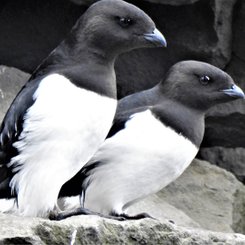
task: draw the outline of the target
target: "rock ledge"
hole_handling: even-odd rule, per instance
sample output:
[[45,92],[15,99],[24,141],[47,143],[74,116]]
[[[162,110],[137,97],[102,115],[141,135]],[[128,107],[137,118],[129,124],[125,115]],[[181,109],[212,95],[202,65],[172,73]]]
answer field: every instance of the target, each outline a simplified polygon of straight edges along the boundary
[[126,221],[122,222],[104,219],[94,216],[88,216],[74,217],[58,222],[35,218],[24,218],[11,215],[0,214],[0,221],[1,225],[0,230],[0,244],[72,244],[166,244],[239,244],[245,244],[245,236],[240,234],[213,232],[205,230],[179,227],[166,221],[159,222],[155,220],[147,219],[136,221]]

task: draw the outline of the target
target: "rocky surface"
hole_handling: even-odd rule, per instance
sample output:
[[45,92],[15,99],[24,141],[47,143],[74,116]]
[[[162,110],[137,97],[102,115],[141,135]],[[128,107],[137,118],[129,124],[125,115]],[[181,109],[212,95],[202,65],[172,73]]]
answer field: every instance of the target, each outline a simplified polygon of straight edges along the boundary
[[[130,208],[129,212],[133,214],[144,211],[154,216],[156,220],[150,219],[146,219],[135,221],[116,221],[102,218],[95,216],[82,216],[72,217],[62,221],[50,221],[45,219],[35,218],[25,218],[8,214],[0,214],[0,244],[109,244],[197,244],[205,244],[209,245],[216,244],[222,245],[223,244],[237,244],[241,245],[245,244],[245,236],[241,234],[245,229],[245,223],[242,219],[245,213],[245,187],[231,174],[224,170],[203,161],[195,160],[192,164],[179,179],[164,190],[155,195],[149,197]],[[219,232],[209,231],[214,230]]]
[[65,0],[36,0],[32,1],[20,0],[16,1],[12,0],[0,0],[0,28],[1,32],[0,39],[0,64],[18,68],[26,72],[31,73],[48,54],[58,45],[74,24],[80,15],[84,12],[87,7],[76,5],[69,1]]
[[15,68],[11,68],[4,66],[0,66],[0,122],[1,122],[9,106],[21,88],[25,83],[29,77],[30,75],[19,70]]
[[236,232],[245,233],[245,222],[244,218],[245,210],[245,186],[234,177],[231,173],[216,166],[212,165],[205,161],[195,160],[183,174],[181,177],[157,194],[161,199],[179,209],[200,225],[203,228],[216,231],[230,232],[234,231]]
[[236,175],[236,176],[240,181],[245,183],[245,166],[244,168],[245,162],[245,148],[240,147],[234,148],[229,148],[216,146],[214,147],[202,148],[199,154],[201,158],[203,158],[208,161],[222,168],[226,169]]
[[[245,244],[245,236],[240,234],[230,233],[234,231],[242,233],[245,228],[245,223],[241,219],[245,212],[245,188],[241,183],[237,181],[233,175],[224,170],[203,161],[195,160],[183,175],[174,183],[156,195],[151,196],[135,205],[130,209],[130,213],[137,213],[142,211],[146,211],[159,220],[146,219],[137,221],[124,221],[122,222],[104,219],[94,216],[86,216],[74,217],[61,221],[57,222],[36,218],[26,218],[15,216],[8,214],[0,214],[0,244],[93,244],[206,244]],[[202,228],[204,228],[223,232],[217,232],[209,231]]]
[[[245,109],[245,101],[238,101],[228,105],[222,105],[214,109],[207,121],[208,130],[206,130],[204,146],[208,147],[212,146],[231,147],[244,147],[245,137],[244,131]],[[244,81],[245,77],[245,63],[244,59],[245,53],[244,43],[245,33],[245,13],[245,1],[237,1],[234,7],[233,11],[232,32],[231,31],[232,39],[232,46],[228,49],[231,49],[231,56],[225,68],[226,70],[243,89],[245,89],[245,85]]]
[[82,244],[132,244],[174,244],[178,245],[197,244],[207,245],[218,244],[220,245],[225,244],[233,245],[238,244],[240,245],[245,244],[245,236],[240,234],[227,234],[195,229],[190,229],[182,228],[172,224],[167,221],[161,222],[155,220],[147,219],[136,221],[123,221],[123,222],[104,219],[94,216],[89,216],[73,217],[66,220],[57,222],[41,219],[24,218],[8,215],[0,215],[0,244],[60,244],[58,245],[66,244],[75,245]]
[[[202,228],[200,224],[199,223],[195,221],[183,211],[181,209],[177,208],[173,205],[169,204],[165,199],[161,197],[161,191],[159,194],[155,194],[148,197],[135,204],[128,209],[128,213],[132,215],[134,215],[145,212],[156,218],[160,221],[164,221],[168,220],[179,226],[185,227]],[[231,230],[228,231],[231,232]]]
[[178,6],[192,4],[200,0],[146,0],[153,3],[164,4]]

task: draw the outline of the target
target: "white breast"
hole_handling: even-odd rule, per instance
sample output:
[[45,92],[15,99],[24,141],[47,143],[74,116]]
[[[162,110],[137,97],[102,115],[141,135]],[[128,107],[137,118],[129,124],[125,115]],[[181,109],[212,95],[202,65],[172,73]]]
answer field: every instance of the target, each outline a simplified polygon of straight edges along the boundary
[[10,164],[15,166],[16,170],[20,170],[13,178],[10,186],[18,192],[18,203],[20,212],[24,215],[37,216],[45,216],[47,211],[54,208],[59,191],[63,183],[70,179],[93,155],[105,138],[111,125],[116,109],[116,100],[77,87],[64,77],[57,74],[53,74],[43,79],[34,95],[35,102],[29,109],[26,114],[23,129],[19,141],[13,145],[19,150],[20,154],[12,159]]
[[94,170],[89,178],[91,182],[86,190],[85,201],[85,207],[98,212],[109,213],[112,211],[119,213],[133,202],[149,194],[157,192],[174,180],[185,170],[195,156],[198,150],[196,146],[187,139],[170,128],[164,125],[152,115],[151,110],[135,114],[127,124],[125,129],[121,131],[111,138],[108,138],[90,162],[100,161],[106,164],[102,164]]

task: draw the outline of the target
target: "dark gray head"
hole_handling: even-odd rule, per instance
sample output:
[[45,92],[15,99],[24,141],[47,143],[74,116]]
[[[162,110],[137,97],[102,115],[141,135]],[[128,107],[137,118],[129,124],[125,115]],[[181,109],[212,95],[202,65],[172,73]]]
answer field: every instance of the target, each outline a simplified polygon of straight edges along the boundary
[[[65,40],[47,57],[33,74],[31,78],[56,70],[60,71],[71,67],[75,67],[78,64],[85,64],[98,63],[102,61],[102,65],[113,64],[116,56],[122,53],[136,48],[147,47],[164,47],[167,45],[164,37],[156,28],[154,23],[148,15],[134,5],[125,2],[121,0],[102,0],[91,5],[83,15],[78,20]],[[87,69],[84,65],[83,69]]]
[[211,107],[217,104],[231,101],[236,99],[245,97],[243,91],[237,86],[235,84],[233,80],[227,73],[216,67],[209,64],[203,62],[195,61],[189,60],[191,61],[183,61],[178,63],[171,67],[166,77],[166,79],[159,84],[160,88],[164,94],[166,96],[190,107],[200,110],[205,111]]
[[103,50],[103,52],[111,54],[124,52],[135,48],[160,46],[166,46],[166,41],[162,34],[157,30],[153,21],[144,11],[133,5],[120,0],[102,0],[93,4],[78,21],[73,31],[76,41],[78,44],[84,41],[92,47]]

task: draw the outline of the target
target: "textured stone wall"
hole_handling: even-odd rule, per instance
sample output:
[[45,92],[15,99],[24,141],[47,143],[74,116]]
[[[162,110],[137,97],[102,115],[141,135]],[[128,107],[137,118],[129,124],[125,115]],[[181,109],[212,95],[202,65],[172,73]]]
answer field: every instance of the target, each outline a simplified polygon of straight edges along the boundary
[[[168,42],[168,48],[143,49],[134,51],[120,56],[116,64],[116,68],[118,84],[118,97],[120,98],[128,94],[151,87],[160,81],[170,66],[178,61],[186,59],[195,59],[208,62],[221,68],[228,72],[245,91],[245,1],[239,0],[129,0],[147,12],[154,20],[157,26],[165,36]],[[0,122],[12,100],[29,75],[35,68],[65,36],[77,19],[94,0],[1,0],[0,6]],[[172,205],[183,211],[176,216],[181,217],[187,215],[193,219],[188,224],[198,223],[202,228],[213,229],[221,222],[225,228],[215,229],[221,231],[230,231],[245,232],[244,209],[244,186],[240,183],[234,182],[235,178],[228,177],[231,184],[222,184],[223,190],[218,189],[219,182],[210,187],[209,184],[217,178],[213,174],[214,170],[208,167],[207,175],[201,183],[198,173],[206,174],[205,170],[192,171],[193,179],[186,177],[185,184],[178,182],[157,197],[166,199]],[[239,180],[245,183],[245,101],[240,100],[229,104],[219,105],[208,113],[206,121],[206,131],[199,157],[228,170],[234,173]],[[196,205],[183,198],[189,188],[194,191],[202,189],[204,193]],[[210,198],[207,202],[212,205],[206,209],[202,205],[202,198]],[[222,201],[225,205],[223,211],[229,206],[233,207],[226,212],[218,213]],[[228,196],[217,200],[218,196],[228,192]],[[198,217],[204,217],[199,223]],[[191,205],[194,210],[188,211]]]

